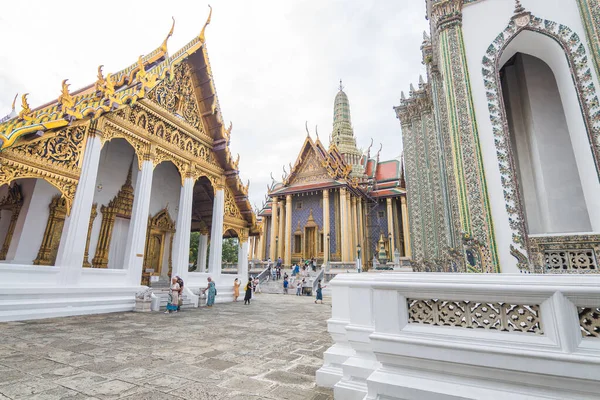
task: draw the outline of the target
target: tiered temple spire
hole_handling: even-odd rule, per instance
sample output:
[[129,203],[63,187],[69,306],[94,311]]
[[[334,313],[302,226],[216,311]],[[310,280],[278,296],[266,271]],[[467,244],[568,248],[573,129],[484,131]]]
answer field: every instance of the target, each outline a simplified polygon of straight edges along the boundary
[[340,80],[339,90],[335,98],[334,105],[334,115],[333,128],[331,136],[331,144],[335,145],[343,156],[346,162],[352,166],[352,176],[360,176],[364,174],[364,169],[360,163],[361,153],[357,148],[352,126],[350,112],[349,101],[347,96],[343,89],[342,81]]

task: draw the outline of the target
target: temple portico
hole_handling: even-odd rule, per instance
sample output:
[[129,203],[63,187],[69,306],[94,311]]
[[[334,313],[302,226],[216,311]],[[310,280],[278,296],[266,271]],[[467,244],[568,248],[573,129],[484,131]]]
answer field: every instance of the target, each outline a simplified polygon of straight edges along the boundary
[[[210,275],[219,287],[219,302],[231,301],[233,278],[247,279],[249,238],[259,234],[256,217],[248,200],[248,184],[242,184],[239,175],[239,160],[232,156],[228,146],[233,126],[225,127],[209,69],[203,29],[182,51],[169,55],[166,38],[160,47],[124,70],[105,76],[100,66],[96,83],[73,93],[64,80],[59,99],[32,112],[26,96],[22,96],[22,109],[0,120],[1,155],[0,194],[0,320],[27,319],[55,316],[133,310],[136,294],[149,286],[159,290],[169,285],[170,277],[178,275],[185,280],[184,296],[198,306],[198,289],[205,286]],[[223,274],[221,268],[223,236],[238,238],[239,274]],[[190,239],[192,231],[200,233],[198,268],[190,272]],[[193,82],[207,82],[199,86]]]

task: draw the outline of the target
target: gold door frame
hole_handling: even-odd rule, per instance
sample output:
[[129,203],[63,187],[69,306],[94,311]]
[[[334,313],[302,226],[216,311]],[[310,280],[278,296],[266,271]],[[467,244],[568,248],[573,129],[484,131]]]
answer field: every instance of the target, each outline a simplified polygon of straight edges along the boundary
[[[164,255],[166,236],[167,232],[171,234],[169,248],[169,261],[168,259],[169,269],[168,274],[171,275],[172,269],[172,255],[173,239],[175,232],[175,224],[170,216],[167,208],[164,208],[153,217],[149,217],[149,218],[144,255],[142,277],[141,285],[148,285],[150,280],[150,276],[159,276],[162,271],[162,262]],[[150,248],[149,243],[152,234],[162,233],[163,237],[161,244],[159,259],[159,272],[155,271],[147,274],[146,269],[151,258],[149,252]]]

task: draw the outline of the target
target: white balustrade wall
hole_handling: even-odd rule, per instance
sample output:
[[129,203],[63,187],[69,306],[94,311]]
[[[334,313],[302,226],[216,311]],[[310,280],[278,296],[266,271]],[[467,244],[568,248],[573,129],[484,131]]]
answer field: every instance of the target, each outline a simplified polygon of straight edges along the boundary
[[600,392],[600,277],[577,275],[554,276],[498,274],[380,274],[339,274],[329,285],[332,291],[332,316],[327,325],[335,344],[324,353],[324,365],[317,373],[317,383],[322,386],[333,387],[336,399],[420,399],[597,399]]

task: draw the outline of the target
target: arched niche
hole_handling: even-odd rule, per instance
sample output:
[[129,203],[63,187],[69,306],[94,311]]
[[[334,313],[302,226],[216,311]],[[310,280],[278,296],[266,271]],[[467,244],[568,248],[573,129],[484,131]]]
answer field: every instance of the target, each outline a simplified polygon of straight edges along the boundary
[[598,169],[600,150],[600,106],[597,99],[596,89],[585,48],[578,35],[565,25],[539,18],[527,13],[522,13],[514,17],[506,28],[490,45],[482,61],[484,82],[500,173],[509,225],[512,235],[511,254],[517,258],[519,268],[523,271],[530,270],[529,247],[529,233],[524,205],[522,188],[519,180],[518,165],[507,116],[506,101],[503,96],[500,71],[518,52],[543,61],[552,72],[556,80],[556,86],[564,109],[565,123],[568,128],[568,136],[571,143],[592,231],[600,231],[600,191]]

